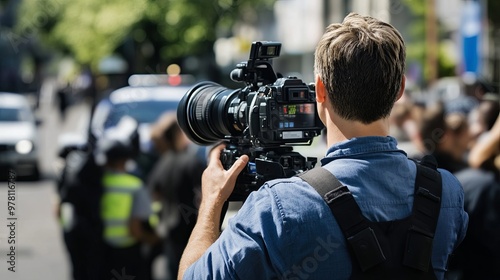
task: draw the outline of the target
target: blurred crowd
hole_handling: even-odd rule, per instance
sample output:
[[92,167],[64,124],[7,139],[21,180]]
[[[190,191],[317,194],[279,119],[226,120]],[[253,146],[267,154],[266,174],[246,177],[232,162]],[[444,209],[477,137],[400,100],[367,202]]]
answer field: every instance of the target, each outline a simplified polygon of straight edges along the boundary
[[469,215],[470,220],[466,238],[459,247],[449,266],[451,279],[500,279],[500,273],[496,266],[500,263],[500,214],[500,145],[500,106],[499,95],[487,82],[479,80],[470,85],[461,87],[465,90],[452,99],[434,98],[428,96],[424,99],[416,97],[409,92],[395,105],[391,117],[392,134],[397,138],[401,148],[405,150],[410,158],[419,159],[426,154],[432,154],[436,158],[439,168],[447,169],[455,175],[464,188],[464,206]]
[[[137,121],[125,115],[115,127],[108,130],[94,143],[90,143],[86,148],[72,151],[66,157],[66,165],[59,182],[60,204],[57,211],[62,225],[64,240],[71,262],[72,279],[125,279],[119,277],[133,277],[137,279],[157,279],[159,271],[168,279],[175,279],[181,255],[196,221],[200,193],[201,175],[206,165],[203,151],[189,141],[177,123],[175,112],[168,112],[158,118],[157,122],[152,125],[150,136],[154,147],[150,154],[140,151]],[[165,264],[161,269],[155,268],[156,261],[161,255],[165,258]]]

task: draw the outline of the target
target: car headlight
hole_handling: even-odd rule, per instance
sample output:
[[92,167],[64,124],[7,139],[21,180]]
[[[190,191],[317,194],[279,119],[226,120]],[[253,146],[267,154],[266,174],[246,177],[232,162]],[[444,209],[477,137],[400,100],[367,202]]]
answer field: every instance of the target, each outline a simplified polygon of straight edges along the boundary
[[33,149],[33,144],[31,141],[27,140],[22,140],[18,142],[17,143],[15,146],[15,150],[20,154],[26,154],[30,153]]

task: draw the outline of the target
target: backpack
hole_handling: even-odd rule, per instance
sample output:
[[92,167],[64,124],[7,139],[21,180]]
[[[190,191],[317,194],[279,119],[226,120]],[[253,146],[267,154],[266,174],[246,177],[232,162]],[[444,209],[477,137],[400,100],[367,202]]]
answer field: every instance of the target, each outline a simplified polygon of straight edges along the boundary
[[323,168],[315,168],[298,175],[302,179],[311,185],[322,197],[328,205],[345,237],[352,263],[352,270],[351,279],[436,279],[431,262],[433,240],[440,211],[442,187],[441,175],[437,170],[437,164],[433,156],[425,156],[420,163],[416,162],[417,170],[414,201],[411,215],[403,219],[383,222],[372,222],[363,216],[359,207],[348,188],[342,185],[332,173]]

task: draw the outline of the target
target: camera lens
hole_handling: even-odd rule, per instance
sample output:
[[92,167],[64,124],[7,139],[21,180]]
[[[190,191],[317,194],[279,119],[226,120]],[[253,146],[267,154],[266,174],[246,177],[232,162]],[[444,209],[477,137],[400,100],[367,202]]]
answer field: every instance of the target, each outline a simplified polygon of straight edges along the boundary
[[178,121],[181,128],[192,141],[200,145],[208,145],[219,141],[229,136],[236,136],[241,134],[240,126],[237,121],[237,107],[239,103],[238,94],[240,90],[232,90],[212,82],[201,82],[192,87],[184,96],[178,105],[177,116]]

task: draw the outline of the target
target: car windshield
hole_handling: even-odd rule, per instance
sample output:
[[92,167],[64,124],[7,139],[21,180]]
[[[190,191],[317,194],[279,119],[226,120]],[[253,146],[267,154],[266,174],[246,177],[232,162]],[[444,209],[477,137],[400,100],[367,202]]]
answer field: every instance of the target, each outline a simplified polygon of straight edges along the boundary
[[104,125],[105,129],[116,125],[123,116],[129,116],[135,119],[139,123],[151,123],[155,122],[160,115],[164,112],[169,111],[176,110],[178,103],[173,101],[149,101],[145,102],[141,102],[127,103],[115,104],[111,110],[109,115]]
[[0,106],[0,122],[21,122],[32,121],[32,117],[28,109],[22,108],[1,108]]

